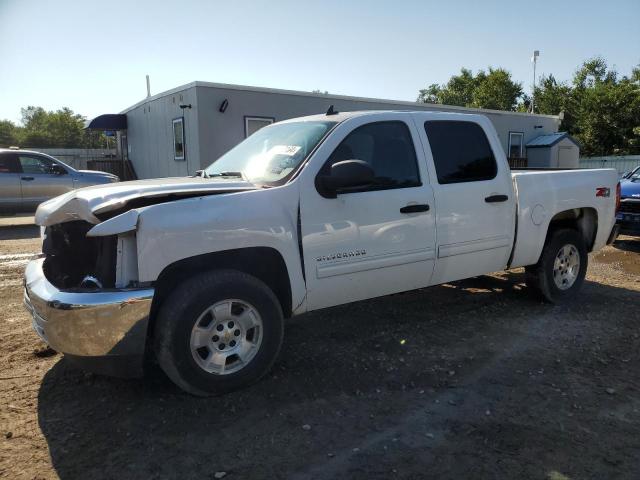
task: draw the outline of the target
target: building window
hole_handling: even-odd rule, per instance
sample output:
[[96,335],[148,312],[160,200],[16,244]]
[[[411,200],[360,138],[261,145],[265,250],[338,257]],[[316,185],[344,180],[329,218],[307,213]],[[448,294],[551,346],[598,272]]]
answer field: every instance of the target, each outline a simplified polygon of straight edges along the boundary
[[508,158],[523,158],[523,142],[523,132],[509,132],[509,139]]
[[245,139],[260,129],[273,123],[274,123],[275,119],[271,117],[245,117]]
[[174,160],[179,161],[185,160],[185,154],[184,131],[184,119],[181,117],[173,120],[173,132],[174,154]]

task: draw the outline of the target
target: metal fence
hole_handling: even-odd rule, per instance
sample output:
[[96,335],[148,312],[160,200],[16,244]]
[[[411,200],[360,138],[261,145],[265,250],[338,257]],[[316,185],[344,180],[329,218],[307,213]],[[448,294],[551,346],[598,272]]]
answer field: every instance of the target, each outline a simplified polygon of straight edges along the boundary
[[133,180],[137,179],[137,176],[131,162],[127,160],[115,159],[103,159],[93,159],[87,160],[87,168],[91,170],[104,171],[117,175],[122,181]]
[[580,158],[579,163],[579,168],[615,168],[620,175],[631,170],[640,165],[640,155],[631,155],[629,156],[610,156],[600,157]]
[[23,147],[26,149],[40,152],[51,155],[68,165],[76,169],[87,169],[89,161],[107,159],[116,157],[117,153],[116,149],[82,149],[60,148],[35,148]]
[[511,169],[526,168],[528,165],[528,161],[526,157],[509,157],[508,160],[509,165]]

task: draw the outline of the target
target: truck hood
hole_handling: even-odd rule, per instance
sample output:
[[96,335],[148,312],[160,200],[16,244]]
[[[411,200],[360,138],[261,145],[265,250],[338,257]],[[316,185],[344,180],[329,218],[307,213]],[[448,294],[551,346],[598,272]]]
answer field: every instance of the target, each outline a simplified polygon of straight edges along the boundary
[[72,191],[42,203],[38,208],[35,215],[35,223],[42,227],[75,220],[84,220],[93,224],[98,224],[107,217],[116,215],[129,209],[191,197],[232,193],[257,189],[255,185],[239,179],[187,177],[132,181],[93,186]]
[[635,179],[633,180],[625,180],[620,183],[621,189],[621,198],[629,198],[636,199],[640,200],[640,179]]

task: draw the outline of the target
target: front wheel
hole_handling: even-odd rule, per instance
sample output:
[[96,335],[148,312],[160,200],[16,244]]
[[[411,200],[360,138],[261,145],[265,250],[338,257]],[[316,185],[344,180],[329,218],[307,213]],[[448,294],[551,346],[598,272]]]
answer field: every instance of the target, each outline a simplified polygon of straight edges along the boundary
[[561,303],[570,299],[579,291],[584,281],[588,264],[588,253],[582,236],[578,231],[571,229],[560,229],[551,233],[545,244],[540,258],[537,264],[525,268],[527,285],[542,295],[545,300],[551,303]]
[[185,282],[165,300],[159,312],[155,329],[155,352],[160,366],[174,383],[187,392],[201,396],[225,393],[255,382],[268,371],[276,358],[282,342],[284,325],[281,307],[275,295],[263,282],[242,272],[230,270],[221,270],[201,274]]

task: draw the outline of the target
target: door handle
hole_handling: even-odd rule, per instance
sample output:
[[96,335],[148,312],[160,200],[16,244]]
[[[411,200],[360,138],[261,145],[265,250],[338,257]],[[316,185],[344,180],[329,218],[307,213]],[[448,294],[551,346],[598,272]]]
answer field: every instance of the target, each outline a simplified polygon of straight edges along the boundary
[[485,198],[485,202],[490,203],[504,202],[508,200],[508,196],[506,195],[492,195]]
[[404,207],[400,208],[400,212],[403,213],[413,213],[424,212],[429,211],[430,208],[428,204],[414,204],[412,205],[408,205]]
[[34,179],[34,177],[26,176],[22,177],[21,176],[21,180],[28,181],[33,181]]

